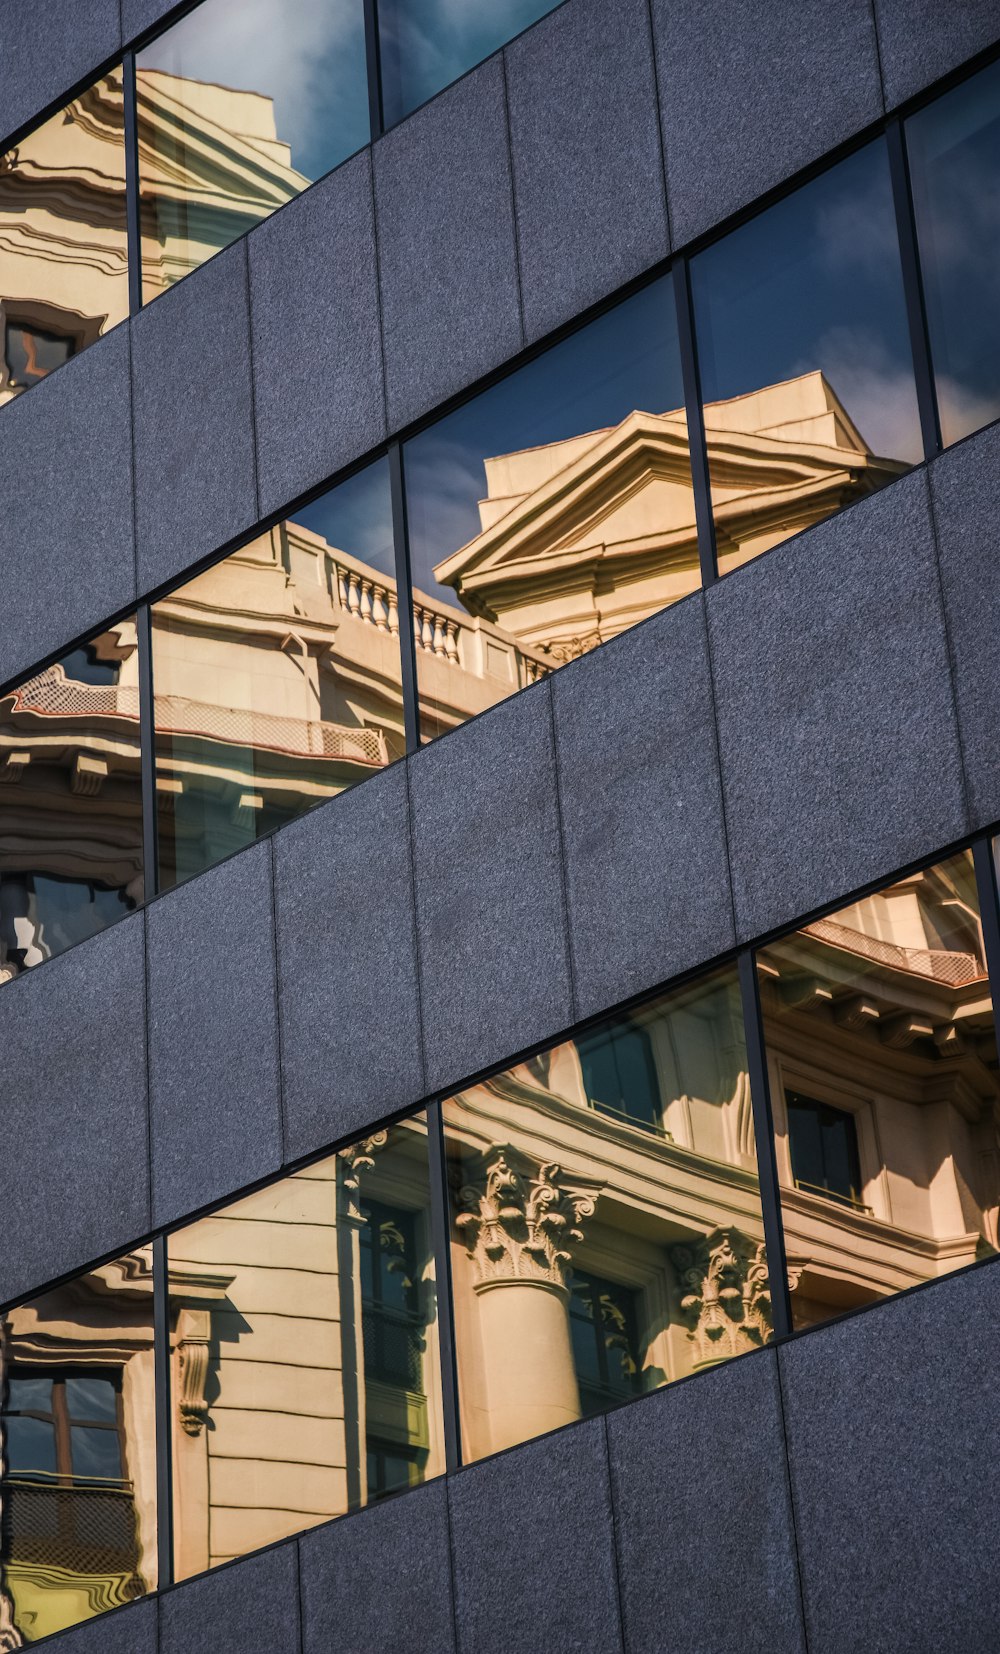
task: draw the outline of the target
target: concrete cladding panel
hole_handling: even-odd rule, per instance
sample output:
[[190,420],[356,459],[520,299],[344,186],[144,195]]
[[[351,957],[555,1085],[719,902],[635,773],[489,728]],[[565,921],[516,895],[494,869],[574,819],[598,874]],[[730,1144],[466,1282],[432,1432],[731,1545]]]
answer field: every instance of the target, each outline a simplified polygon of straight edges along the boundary
[[281,1168],[282,1156],[270,843],[264,842],[164,896],[148,909],[148,1004],[154,1225],[164,1224]]
[[1000,1494],[1000,1449],[996,1428],[996,1382],[991,1347],[1000,1307],[1000,1267],[995,1262],[816,1332],[781,1348],[780,1363],[810,1654],[971,1654],[996,1647],[1000,1636],[1000,1531],[993,1517]]
[[703,602],[698,595],[675,606],[560,671],[552,679],[574,977],[579,1015],[594,1013],[734,945],[733,922]]
[[622,1650],[604,1420],[597,1419],[557,1433],[462,1471],[449,1481],[459,1654],[505,1654],[537,1648],[552,1654],[617,1654]]
[[663,171],[647,0],[571,0],[507,47],[506,60],[518,239],[527,338],[538,338],[661,259],[668,249]]
[[209,1573],[163,1595],[160,1605],[160,1637],[158,1654],[187,1654],[196,1648],[213,1654],[245,1654],[249,1650],[272,1651],[299,1649],[299,1615],[296,1546],[282,1545],[228,1567]]
[[554,1033],[574,1020],[571,999],[549,688],[548,682],[524,691],[424,749],[410,761],[418,925],[429,1089],[439,1089]]
[[674,244],[680,246],[822,155],[883,114],[876,43],[869,0],[767,0],[721,0],[708,8],[698,0],[652,0],[671,229]]
[[1000,41],[1000,9],[994,0],[952,0],[944,6],[937,0],[873,0],[886,105],[891,109],[979,52]]
[[3,1082],[4,1166],[17,1198],[6,1203],[0,1233],[0,1301],[13,1298],[133,1241],[150,1228],[147,1114],[143,916],[137,913],[0,989],[0,1070]]
[[724,578],[706,595],[738,938],[750,939],[944,846],[967,831],[957,727],[926,476],[921,470]]
[[385,406],[376,267],[370,154],[366,152],[345,164],[256,229],[248,238],[255,400],[261,512],[269,514],[377,445],[385,436]]
[[374,145],[374,172],[389,423],[394,431],[518,352],[522,343],[509,152],[502,59],[498,56],[460,80]]
[[[762,1352],[730,1363],[622,1409],[608,1417],[608,1430],[626,1648],[630,1654],[649,1654],[666,1646],[675,1654],[805,1654],[775,1353]],[[706,1560],[723,1559],[706,1589]]]
[[0,637],[0,680],[8,679],[135,600],[135,566],[133,537],[128,332],[122,325],[0,411],[0,491],[5,502],[0,533],[0,596],[4,618]]
[[121,42],[119,0],[89,0],[85,6],[78,0],[5,0],[2,21],[2,45],[0,49],[0,140],[25,123],[118,52]]
[[300,1539],[302,1622],[302,1654],[329,1654],[335,1649],[347,1654],[441,1654],[452,1654],[455,1648],[451,1588],[449,1537],[444,1483],[437,1481],[318,1529]]
[[44,1638],[44,1645],[51,1648],[54,1654],[159,1654],[157,1639],[158,1601],[151,1598],[98,1617],[49,1640]]

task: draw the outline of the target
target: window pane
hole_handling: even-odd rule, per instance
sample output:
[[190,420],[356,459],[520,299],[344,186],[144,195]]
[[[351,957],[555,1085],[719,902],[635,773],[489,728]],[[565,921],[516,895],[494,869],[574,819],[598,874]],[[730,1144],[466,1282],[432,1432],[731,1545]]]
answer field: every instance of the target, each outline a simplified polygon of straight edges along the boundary
[[406,443],[405,466],[422,734],[428,740],[690,592],[701,584],[672,292],[668,277],[657,282]]
[[794,1324],[800,1328],[948,1272],[996,1251],[1000,1174],[992,1120],[1000,1101],[993,1017],[971,851],[963,851],[773,942],[759,952],[758,963]]
[[137,639],[135,620],[129,617],[0,698],[0,981],[6,981],[103,929],[133,909],[142,898],[143,883]]
[[894,479],[923,457],[886,147],[879,139],[706,249],[691,265],[720,571],[731,569]]
[[[404,1486],[443,1471],[436,1303],[429,1212],[426,1123],[419,1115],[200,1220],[171,1237],[169,1245],[173,1371],[176,1574],[181,1579],[358,1507],[398,1485],[405,1465]],[[378,1271],[394,1292],[378,1294],[359,1266],[364,1251],[378,1258]]]
[[152,610],[160,880],[163,887],[177,883],[365,778],[403,753],[405,748],[398,625],[387,461],[382,459],[156,604]]
[[126,231],[123,88],[121,67],[114,69],[0,156],[0,314],[3,320],[4,359],[0,373],[0,405],[45,376],[128,315],[128,271]]
[[378,10],[383,107],[386,126],[394,124],[553,8],[557,0],[493,0],[487,5],[455,5],[452,0],[379,0]]
[[150,299],[266,217],[370,140],[363,0],[262,0],[234,6],[227,0],[206,0],[137,54],[138,105],[144,301]]
[[117,1393],[114,1385],[108,1378],[86,1377],[72,1377],[67,1379],[65,1388],[67,1412],[70,1419],[76,1420],[117,1422]]
[[[25,1645],[146,1594],[157,1586],[156,1477],[153,1335],[153,1280],[151,1248],[145,1246],[8,1311],[2,1318],[4,1396],[0,1492],[0,1621]],[[120,1413],[108,1427],[67,1428],[67,1392],[79,1386],[120,1394]],[[18,1405],[51,1411],[51,1423],[11,1415]]]
[[634,1110],[628,1088],[614,1117],[588,1095],[580,1043],[566,1041],[452,1097],[443,1104],[449,1167],[453,1275],[463,1452],[474,1460],[756,1347],[771,1337],[770,1304],[740,998],[735,970],[728,968],[652,1001],[626,1020],[647,1034],[656,1093],[655,1122],[647,1117],[649,1080],[638,1068],[640,1099]]
[[1000,267],[1000,62],[994,63],[911,118],[906,127],[921,263],[943,439],[949,444],[1000,416],[1000,307],[997,302],[997,272]]

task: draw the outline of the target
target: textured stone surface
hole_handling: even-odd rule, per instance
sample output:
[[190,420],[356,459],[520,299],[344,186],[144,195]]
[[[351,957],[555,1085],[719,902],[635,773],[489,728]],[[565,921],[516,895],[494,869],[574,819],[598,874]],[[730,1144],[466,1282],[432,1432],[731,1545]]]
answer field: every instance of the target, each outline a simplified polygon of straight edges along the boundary
[[786,1345],[780,1359],[810,1654],[964,1654],[995,1648],[1000,1637],[1000,1532],[992,1518],[1000,1493],[1000,1450],[996,1429],[996,1383],[988,1348],[1000,1309],[1000,1267],[994,1262],[959,1279],[939,1284]]
[[144,1234],[150,1227],[147,1123],[143,916],[137,913],[0,989],[0,1062],[3,1071],[4,1172],[18,1198],[6,1202],[0,1225],[0,1302],[31,1290]]
[[706,596],[715,682],[721,759],[738,936],[750,939],[938,849],[967,830],[957,730],[925,474],[921,470],[721,580]]
[[548,683],[515,696],[428,747],[410,760],[417,906],[428,1086],[434,1090],[517,1052],[572,1022]]
[[663,171],[647,0],[577,0],[558,9],[506,50],[517,229],[527,338],[538,338],[665,256],[668,248]]
[[115,1610],[63,1633],[44,1644],[58,1654],[157,1654],[157,1601],[153,1599]]
[[622,1646],[616,1587],[606,1446],[603,1420],[596,1420],[561,1432],[462,1471],[449,1481],[459,1654],[511,1654],[512,1650],[544,1649],[547,1654],[618,1654]]
[[733,921],[703,604],[698,596],[680,604],[561,670],[552,679],[572,954],[578,1015],[594,1013],[732,946]]
[[261,510],[266,516],[378,444],[385,436],[385,409],[379,318],[370,155],[366,152],[345,164],[256,229],[248,238],[254,377]]
[[886,104],[890,109],[1000,39],[1000,9],[994,0],[953,0],[943,7],[938,0],[873,0],[878,36]]
[[0,594],[4,608],[0,634],[0,682],[35,665],[39,659],[131,603],[135,596],[127,328],[119,327],[0,411],[0,492],[7,503],[0,522]]
[[82,7],[79,0],[4,0],[0,52],[0,141],[84,78],[119,50],[121,39],[118,0],[90,0]]
[[272,1652],[298,1650],[299,1620],[297,1559],[294,1544],[285,1544],[198,1578],[164,1594],[160,1607],[160,1637],[158,1654],[188,1654],[192,1649],[211,1650],[213,1654],[246,1654],[249,1649]]
[[253,525],[257,516],[250,362],[246,248],[241,240],[147,305],[132,323],[138,573],[139,587],[144,594]]
[[279,1168],[282,1160],[270,842],[244,852],[153,903],[148,911],[148,996],[152,1153],[153,1223],[162,1226]]
[[929,473],[953,663],[960,731],[973,827],[987,825],[1000,817],[1000,689],[996,669],[996,617],[1000,609],[1000,425],[996,425],[947,451],[930,466]]
[[501,59],[497,57],[480,67],[395,128],[373,148],[389,424],[394,431],[514,354],[522,344],[515,248],[509,152]]
[[353,1654],[445,1654],[454,1649],[447,1520],[444,1484],[438,1481],[318,1529],[301,1539],[302,1654],[329,1654],[333,1649]]
[[320,1148],[421,1097],[423,1089],[405,770],[400,763],[281,831],[274,839],[282,1063],[288,1157]]
[[868,0],[767,0],[719,0],[708,8],[697,0],[652,0],[671,227],[674,245],[680,246],[878,118],[882,110],[874,25]]
[[673,1654],[805,1654],[776,1364],[770,1351],[729,1363],[610,1415],[608,1426],[626,1648],[633,1654],[658,1649],[666,1625]]

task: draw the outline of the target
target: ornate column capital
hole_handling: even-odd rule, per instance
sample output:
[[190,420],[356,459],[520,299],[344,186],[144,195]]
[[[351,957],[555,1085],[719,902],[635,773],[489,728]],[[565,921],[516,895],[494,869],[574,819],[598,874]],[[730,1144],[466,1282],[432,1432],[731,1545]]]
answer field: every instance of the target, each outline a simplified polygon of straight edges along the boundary
[[570,1247],[584,1239],[581,1223],[595,1212],[595,1192],[567,1179],[557,1163],[546,1163],[537,1167],[508,1146],[495,1145],[484,1153],[477,1178],[460,1189],[459,1198],[462,1209],[455,1221],[475,1266],[475,1290],[504,1282],[539,1283],[567,1291],[567,1268],[571,1262]]
[[345,1209],[344,1215],[348,1220],[361,1224],[365,1221],[361,1210],[360,1199],[360,1188],[362,1175],[374,1167],[376,1154],[387,1145],[388,1129],[382,1129],[340,1151]]
[[717,1361],[765,1344],[771,1335],[771,1304],[765,1247],[734,1227],[717,1229],[693,1245],[673,1247],[671,1255],[683,1293],[680,1306],[689,1323],[689,1337],[695,1348],[697,1365]]

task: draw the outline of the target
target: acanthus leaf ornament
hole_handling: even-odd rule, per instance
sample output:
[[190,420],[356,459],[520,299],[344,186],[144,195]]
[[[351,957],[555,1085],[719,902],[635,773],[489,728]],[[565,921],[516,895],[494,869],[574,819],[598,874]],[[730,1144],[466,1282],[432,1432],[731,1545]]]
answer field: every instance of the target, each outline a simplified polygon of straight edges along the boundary
[[583,1221],[594,1214],[596,1203],[594,1193],[567,1180],[561,1167],[555,1161],[543,1164],[536,1169],[508,1147],[498,1145],[484,1154],[480,1178],[461,1187],[459,1198],[462,1210],[455,1221],[475,1266],[477,1288],[503,1281],[537,1282],[565,1290],[572,1257],[570,1248],[584,1240]]
[[772,1336],[771,1300],[765,1247],[734,1227],[717,1229],[693,1245],[673,1247],[671,1255],[683,1293],[680,1306],[689,1323],[689,1337],[695,1348],[695,1365],[712,1363],[763,1345]]

